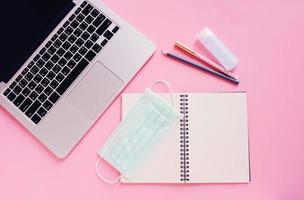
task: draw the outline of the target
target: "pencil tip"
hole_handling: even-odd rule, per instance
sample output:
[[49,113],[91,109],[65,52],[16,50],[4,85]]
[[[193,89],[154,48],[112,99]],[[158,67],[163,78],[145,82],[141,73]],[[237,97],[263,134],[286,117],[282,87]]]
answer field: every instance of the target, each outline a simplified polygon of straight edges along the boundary
[[167,55],[167,51],[161,50],[161,53],[165,55]]

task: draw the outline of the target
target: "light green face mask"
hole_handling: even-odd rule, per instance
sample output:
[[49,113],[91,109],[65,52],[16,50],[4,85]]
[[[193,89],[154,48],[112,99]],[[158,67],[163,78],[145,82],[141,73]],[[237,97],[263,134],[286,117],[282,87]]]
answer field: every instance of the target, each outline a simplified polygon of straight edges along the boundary
[[[143,95],[131,111],[127,115],[114,131],[103,146],[98,152],[99,156],[105,160],[121,173],[121,175],[131,181],[141,167],[148,159],[152,157],[153,153],[159,146],[163,140],[177,123],[179,119],[180,115],[175,108],[150,89],[146,89]],[[99,174],[98,167],[99,159],[96,165],[96,171],[101,179],[108,183],[114,183],[118,181],[120,177],[114,181],[109,181]]]

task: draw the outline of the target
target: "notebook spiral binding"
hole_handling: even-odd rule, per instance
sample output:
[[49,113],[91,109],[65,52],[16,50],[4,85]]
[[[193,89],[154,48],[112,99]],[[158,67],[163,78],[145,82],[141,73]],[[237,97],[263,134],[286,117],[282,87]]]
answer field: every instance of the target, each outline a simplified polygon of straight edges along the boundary
[[181,163],[180,161],[181,167],[181,181],[184,182],[188,182],[189,180],[189,142],[188,137],[189,139],[188,132],[188,95],[186,94],[181,94],[180,97],[180,112],[182,115],[183,116],[181,120],[180,121],[180,157]]

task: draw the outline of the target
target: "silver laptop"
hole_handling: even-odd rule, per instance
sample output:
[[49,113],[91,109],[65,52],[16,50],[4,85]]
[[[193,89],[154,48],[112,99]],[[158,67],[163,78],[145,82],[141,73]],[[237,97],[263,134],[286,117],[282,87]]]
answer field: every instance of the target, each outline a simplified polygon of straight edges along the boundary
[[125,21],[98,0],[26,0],[10,1],[6,0],[1,3],[0,14],[1,29],[0,34],[1,51],[0,68],[0,104],[17,120],[24,126],[55,155],[60,158],[66,157],[88,130],[151,56],[155,49],[155,45]]

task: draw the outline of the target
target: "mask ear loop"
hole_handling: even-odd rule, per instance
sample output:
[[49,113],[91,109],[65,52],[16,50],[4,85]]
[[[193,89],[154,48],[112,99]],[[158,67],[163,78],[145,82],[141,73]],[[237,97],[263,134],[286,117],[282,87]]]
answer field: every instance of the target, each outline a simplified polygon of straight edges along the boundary
[[96,173],[98,177],[106,183],[110,184],[114,184],[118,182],[121,178],[121,175],[117,178],[113,180],[110,180],[106,178],[100,174],[98,168],[99,170],[100,159],[101,161],[102,157],[99,157],[96,162],[95,167]]
[[168,89],[170,93],[171,97],[171,105],[174,105],[175,99],[173,92],[173,90],[171,86],[167,81],[163,80],[158,80],[154,81],[154,82],[150,84],[149,88],[153,89],[151,88],[158,83],[161,83],[165,85]]

